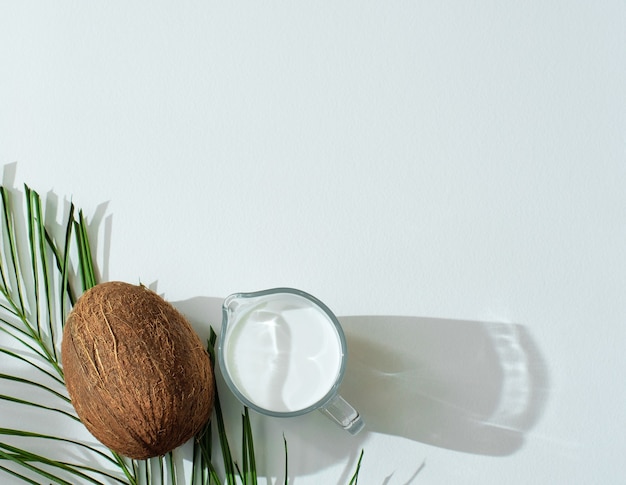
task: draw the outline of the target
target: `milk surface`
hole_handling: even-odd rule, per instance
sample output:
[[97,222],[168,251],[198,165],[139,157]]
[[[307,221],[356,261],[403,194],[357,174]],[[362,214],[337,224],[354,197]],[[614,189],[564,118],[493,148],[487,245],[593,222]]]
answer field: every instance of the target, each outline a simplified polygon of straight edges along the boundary
[[236,322],[229,325],[223,350],[226,367],[231,379],[239,391],[251,402],[264,409],[275,412],[292,412],[307,408],[322,399],[334,385],[339,375],[343,355],[340,338],[334,324],[324,312],[305,298],[294,294],[266,295],[259,303],[243,303],[241,308],[236,309],[234,317]]

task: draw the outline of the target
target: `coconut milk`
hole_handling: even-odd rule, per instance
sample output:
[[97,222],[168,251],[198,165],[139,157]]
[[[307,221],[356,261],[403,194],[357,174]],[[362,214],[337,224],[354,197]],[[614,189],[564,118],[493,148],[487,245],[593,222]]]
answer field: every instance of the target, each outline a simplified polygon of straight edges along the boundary
[[224,347],[224,361],[230,378],[241,394],[258,407],[274,412],[293,412],[308,408],[323,399],[336,383],[341,370],[343,355],[340,337],[332,321],[326,313],[306,299],[294,294],[282,294],[280,298],[264,300],[245,308],[228,329]]

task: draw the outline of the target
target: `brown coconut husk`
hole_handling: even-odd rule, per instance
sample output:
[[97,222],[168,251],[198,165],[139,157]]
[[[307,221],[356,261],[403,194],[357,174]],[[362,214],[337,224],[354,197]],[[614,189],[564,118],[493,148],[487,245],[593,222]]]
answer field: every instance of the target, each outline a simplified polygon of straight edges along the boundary
[[149,289],[121,282],[101,283],[84,293],[75,305],[66,322],[62,344],[62,360],[66,385],[76,412],[89,431],[107,447],[130,458],[143,459],[163,455],[190,439],[206,424],[211,414],[215,395],[213,372],[208,354],[200,339],[183,316],[175,308]]

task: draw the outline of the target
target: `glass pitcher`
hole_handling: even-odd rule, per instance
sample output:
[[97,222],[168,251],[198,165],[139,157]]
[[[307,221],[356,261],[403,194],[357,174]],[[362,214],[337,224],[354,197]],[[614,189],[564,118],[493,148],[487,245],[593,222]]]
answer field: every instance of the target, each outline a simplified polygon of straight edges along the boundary
[[318,299],[303,291],[291,288],[276,288],[252,293],[238,293],[228,296],[223,303],[223,321],[218,346],[218,361],[227,385],[243,404],[260,413],[277,417],[292,417],[319,410],[350,433],[356,434],[365,426],[358,412],[337,393],[345,372],[347,352],[345,335],[335,315]]

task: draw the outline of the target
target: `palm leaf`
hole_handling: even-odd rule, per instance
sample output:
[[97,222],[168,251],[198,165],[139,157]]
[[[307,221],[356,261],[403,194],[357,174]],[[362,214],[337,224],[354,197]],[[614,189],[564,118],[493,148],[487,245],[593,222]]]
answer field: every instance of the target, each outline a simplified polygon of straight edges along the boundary
[[356,469],[349,483],[349,485],[357,485],[362,460],[364,452],[362,449],[357,463]]
[[[69,404],[59,355],[60,341],[65,320],[78,295],[97,284],[98,280],[89,237],[88,225],[83,213],[70,202],[59,231],[60,238],[45,223],[41,200],[38,193],[24,185],[23,210],[15,210],[13,190],[0,185],[0,338],[0,362],[11,362],[20,372],[9,370],[3,365],[0,382],[10,385],[10,392],[0,392],[0,401],[9,402],[16,408],[56,414],[75,422],[80,420]],[[93,445],[65,436],[58,436],[33,430],[0,427],[0,474],[29,484],[50,483],[74,485],[80,483],[117,483],[131,485],[176,485],[185,458],[174,453],[144,461],[130,460],[98,444]],[[242,470],[238,466],[231,452],[220,401],[216,391],[214,418],[194,437],[190,485],[236,484],[241,481],[244,485],[257,484],[257,467],[249,412],[246,407],[242,416]],[[12,440],[25,440],[29,443],[56,443],[55,449],[70,447],[81,450],[86,456],[84,463],[73,463],[52,458],[17,445]],[[220,477],[212,461],[213,423],[217,423],[217,439],[224,468],[224,478]],[[42,391],[47,398],[44,402],[18,396],[14,393],[20,387]],[[212,328],[207,348],[214,366],[216,335]],[[283,436],[285,455],[285,484],[288,484],[287,465],[287,443]],[[356,484],[362,453],[350,484]],[[102,468],[86,463],[102,463]]]
[[244,407],[244,414],[242,417],[242,430],[243,437],[242,441],[243,443],[242,447],[243,463],[243,479],[244,485],[256,485],[257,481],[256,464],[252,431],[248,407]]
[[288,485],[288,450],[287,441],[285,436],[283,433],[284,453],[285,457],[284,474],[284,485]]
[[[7,383],[12,391],[22,386],[44,391],[49,397],[42,403],[30,397],[22,398],[11,392],[0,393],[0,400],[13,404],[11,409],[25,407],[48,413],[58,413],[74,421],[79,421],[73,410],[67,410],[69,399],[66,394],[58,351],[62,322],[65,316],[64,303],[67,293],[71,294],[70,253],[77,248],[79,267],[88,278],[93,272],[93,264],[86,235],[86,224],[84,218],[74,222],[73,208],[69,211],[66,236],[71,236],[71,226],[77,223],[83,239],[71,238],[60,242],[64,250],[62,257],[55,248],[59,245],[45,229],[41,200],[36,192],[25,186],[24,200],[25,216],[21,219],[13,203],[13,191],[0,186],[1,217],[0,262],[0,295],[3,300],[0,304],[0,328],[12,347],[0,346],[0,356],[11,359],[23,371],[30,369],[52,384],[44,384],[41,380],[10,372],[0,373],[0,381]],[[0,428],[0,459],[4,462],[0,470],[25,482],[37,483],[35,476],[56,483],[102,483],[92,477],[92,473],[104,475],[106,483],[113,479],[122,483],[133,483],[132,476],[128,476],[123,459],[109,451],[104,452],[66,437],[46,435],[32,430]],[[37,440],[55,441],[61,445],[74,444],[100,459],[104,457],[119,470],[114,474],[81,464],[72,464],[50,458],[16,446],[5,440],[12,437],[28,438],[29,442]],[[60,318],[54,318],[55,306],[61,307]],[[56,267],[50,264],[50,254],[57,263]],[[95,278],[83,280],[95,284]],[[54,303],[57,297],[60,303]]]

